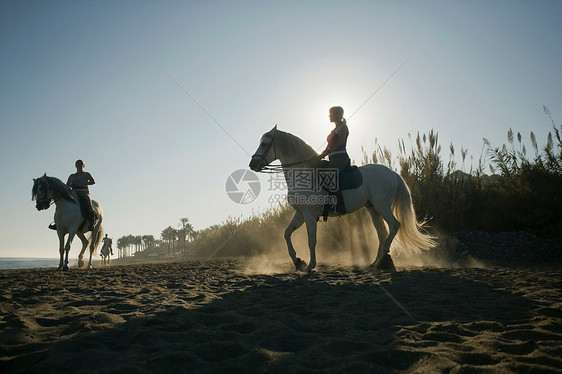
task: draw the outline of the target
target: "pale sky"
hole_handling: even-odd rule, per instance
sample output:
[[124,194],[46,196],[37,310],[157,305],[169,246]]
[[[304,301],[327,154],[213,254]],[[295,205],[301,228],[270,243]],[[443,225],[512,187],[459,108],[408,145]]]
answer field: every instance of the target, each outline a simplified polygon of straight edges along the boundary
[[[263,189],[257,201],[243,206],[232,202],[225,192],[225,182],[232,171],[246,168],[262,134],[276,124],[320,149],[332,126],[328,120],[328,107],[340,104],[349,116],[411,55],[409,62],[349,121],[348,152],[353,159],[361,160],[360,146],[373,151],[375,138],[396,153],[398,139],[433,129],[438,132],[445,159],[451,142],[457,150],[464,146],[477,161],[484,136],[497,146],[504,144],[509,127],[522,133],[530,149],[529,132],[533,130],[542,146],[552,125],[541,109],[543,104],[549,107],[557,124],[562,123],[562,1],[116,1],[0,1],[0,198],[0,257],[58,257],[57,233],[46,228],[53,218],[54,207],[38,213],[31,199],[32,180],[46,173],[64,181],[75,171],[74,162],[80,157],[97,182],[90,190],[92,197],[103,205],[105,231],[115,239],[126,234],[159,236],[166,226],[178,226],[180,217],[188,217],[197,230],[223,221],[229,217],[245,217],[268,208],[268,175],[260,175]],[[76,238],[70,257],[77,257],[81,244]]]

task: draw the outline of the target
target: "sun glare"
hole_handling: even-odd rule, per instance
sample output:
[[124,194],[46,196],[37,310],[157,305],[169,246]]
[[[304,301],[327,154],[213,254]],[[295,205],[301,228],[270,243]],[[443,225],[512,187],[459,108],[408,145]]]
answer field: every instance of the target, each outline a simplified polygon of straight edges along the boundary
[[[382,81],[365,70],[361,68],[348,65],[329,65],[322,68],[302,71],[287,82],[280,96],[277,109],[281,128],[287,131],[293,132],[309,142],[316,149],[321,148],[326,137],[332,127],[328,116],[330,106],[342,106],[345,111],[344,117],[348,118],[372,93]],[[368,122],[359,120],[359,116],[350,121],[357,131]],[[359,113],[366,113],[368,109],[365,105]],[[358,134],[364,135],[362,130]]]
[[[348,150],[351,158],[358,162],[362,159],[361,145],[368,151],[374,151],[375,138],[379,138],[379,144],[386,146],[395,153],[394,147],[398,139],[407,136],[411,123],[406,105],[392,87],[392,81],[380,87],[388,77],[384,76],[377,77],[362,68],[346,65],[331,65],[319,69],[303,71],[287,83],[279,102],[281,129],[297,134],[320,152],[325,145],[325,139],[332,127],[328,116],[330,106],[343,106],[350,131]],[[381,89],[372,96],[379,87]]]

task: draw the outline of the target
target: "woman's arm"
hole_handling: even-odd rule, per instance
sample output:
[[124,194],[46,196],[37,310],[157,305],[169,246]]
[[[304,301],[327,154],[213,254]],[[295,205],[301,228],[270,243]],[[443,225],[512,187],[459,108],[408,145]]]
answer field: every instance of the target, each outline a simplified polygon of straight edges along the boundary
[[93,178],[90,173],[87,173],[87,183],[88,185],[92,185],[95,184],[95,180]]

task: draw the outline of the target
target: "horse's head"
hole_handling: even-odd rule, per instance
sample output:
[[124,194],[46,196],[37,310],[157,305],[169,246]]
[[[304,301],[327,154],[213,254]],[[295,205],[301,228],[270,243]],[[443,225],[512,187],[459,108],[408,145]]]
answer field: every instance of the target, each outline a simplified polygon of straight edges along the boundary
[[32,190],[32,199],[37,201],[36,205],[36,209],[40,211],[40,210],[44,210],[50,208],[50,203],[53,198],[53,194],[49,185],[46,174],[41,177],[36,179],[33,179],[34,183]]
[[258,172],[275,160],[277,159],[277,154],[275,144],[275,140],[277,133],[277,124],[273,129],[267,132],[261,137],[259,145],[255,153],[252,157],[249,166],[251,170]]

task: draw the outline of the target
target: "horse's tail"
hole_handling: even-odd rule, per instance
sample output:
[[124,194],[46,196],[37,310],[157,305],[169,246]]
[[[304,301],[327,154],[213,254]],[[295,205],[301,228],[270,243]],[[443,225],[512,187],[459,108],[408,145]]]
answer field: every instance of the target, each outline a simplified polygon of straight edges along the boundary
[[392,207],[393,213],[401,224],[396,236],[397,241],[404,245],[406,249],[423,249],[427,250],[435,247],[437,243],[434,236],[421,232],[420,229],[424,226],[425,222],[418,222],[412,201],[410,190],[401,176],[397,174],[398,186],[395,198]]
[[[103,236],[103,225],[101,221],[100,223],[99,222],[100,226],[97,236],[92,239],[96,241],[94,241],[93,254],[95,256],[97,256],[97,248]],[[100,219],[101,220],[101,216]]]
[[94,209],[99,215],[99,220],[97,224],[95,225],[99,224],[99,229],[96,237],[94,239],[94,231],[92,231],[92,236],[89,240],[94,240],[93,255],[97,256],[97,248],[103,236],[103,212],[102,208],[97,201],[93,200],[91,202]]

